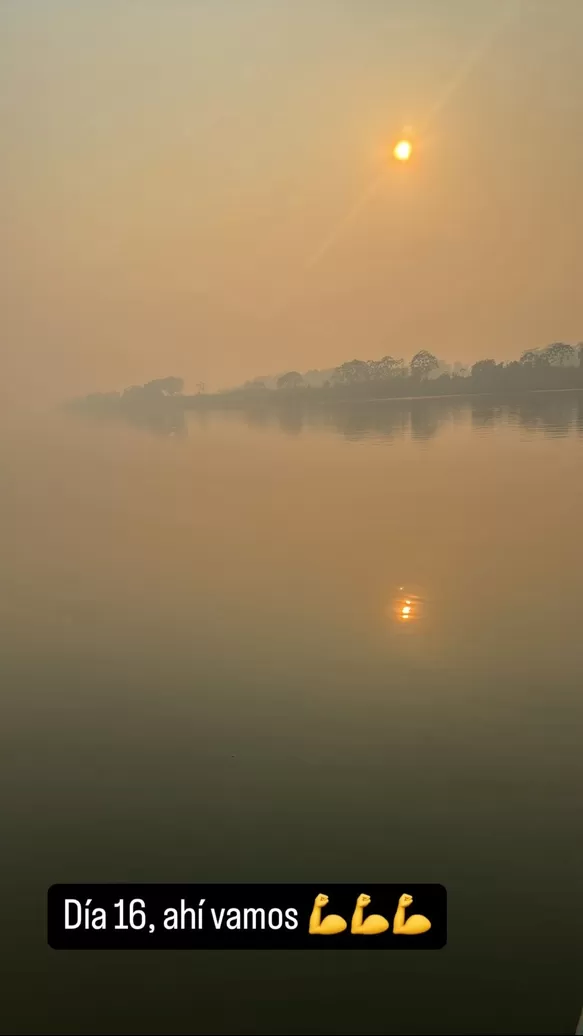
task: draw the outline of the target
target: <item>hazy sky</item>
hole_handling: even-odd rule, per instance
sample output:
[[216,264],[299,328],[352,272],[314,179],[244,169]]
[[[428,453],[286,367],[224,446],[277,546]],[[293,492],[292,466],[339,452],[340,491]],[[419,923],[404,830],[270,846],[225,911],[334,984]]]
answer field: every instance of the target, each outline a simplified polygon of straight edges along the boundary
[[[392,354],[408,358],[422,346],[448,359],[511,358],[527,347],[583,339],[583,2],[579,0],[159,0],[0,0],[0,166],[2,392],[58,395],[114,388],[173,373],[216,389],[252,376]],[[399,167],[386,156],[405,125],[413,126],[415,161]],[[349,219],[373,184],[377,189]]]

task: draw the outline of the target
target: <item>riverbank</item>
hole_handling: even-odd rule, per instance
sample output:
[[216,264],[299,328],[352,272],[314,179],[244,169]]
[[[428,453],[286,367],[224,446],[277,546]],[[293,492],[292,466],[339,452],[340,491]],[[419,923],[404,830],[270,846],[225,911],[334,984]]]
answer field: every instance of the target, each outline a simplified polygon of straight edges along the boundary
[[185,410],[199,407],[232,408],[255,406],[286,406],[302,404],[330,407],[340,404],[366,405],[407,402],[446,400],[456,399],[461,400],[480,398],[495,398],[502,401],[536,395],[583,394],[582,387],[496,390],[478,392],[474,391],[408,395],[362,397],[358,396],[342,396],[329,393],[324,394],[315,391],[284,394],[274,392],[258,395],[238,393],[219,394],[212,396],[203,395],[174,397],[175,401],[182,400]]

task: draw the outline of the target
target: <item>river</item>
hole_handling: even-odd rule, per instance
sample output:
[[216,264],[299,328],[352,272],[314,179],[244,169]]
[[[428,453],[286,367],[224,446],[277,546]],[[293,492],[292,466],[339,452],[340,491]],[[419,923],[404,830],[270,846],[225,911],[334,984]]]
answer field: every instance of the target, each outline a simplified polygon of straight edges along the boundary
[[[583,664],[583,395],[529,396],[518,402],[445,400],[351,405],[307,416],[297,411],[193,414],[173,429],[96,422],[58,412],[4,417],[0,430],[2,569],[0,612],[2,711],[3,866],[8,904],[3,923],[3,1020],[16,1033],[572,1033],[583,1002],[582,910]],[[68,881],[317,882],[442,882],[449,894],[449,946],[436,953],[198,952],[54,952],[46,947],[45,898],[49,884]]]

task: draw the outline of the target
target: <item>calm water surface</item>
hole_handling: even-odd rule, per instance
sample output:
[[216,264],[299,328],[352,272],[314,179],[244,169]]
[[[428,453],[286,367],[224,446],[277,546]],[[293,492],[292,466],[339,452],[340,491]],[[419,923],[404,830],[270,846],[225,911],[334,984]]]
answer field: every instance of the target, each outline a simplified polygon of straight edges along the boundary
[[[559,394],[504,404],[435,401],[350,407],[303,416],[299,412],[191,415],[185,426],[149,428],[86,421],[59,414],[3,418],[0,447],[2,554],[1,606],[3,867],[9,897],[4,933],[2,1025],[19,1033],[572,1033],[583,1001],[582,909],[583,665],[583,396]],[[440,881],[450,890],[450,942],[445,952],[424,954],[216,953],[55,953],[45,947],[45,890],[60,881],[320,881],[334,881]],[[421,599],[406,622],[399,615],[401,598]]]

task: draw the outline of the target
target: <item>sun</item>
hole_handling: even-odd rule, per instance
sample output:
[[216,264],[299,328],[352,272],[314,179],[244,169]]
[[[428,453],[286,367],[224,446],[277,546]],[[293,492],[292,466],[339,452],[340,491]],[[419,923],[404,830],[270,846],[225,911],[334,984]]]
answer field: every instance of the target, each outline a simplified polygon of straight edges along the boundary
[[412,152],[412,146],[409,140],[404,139],[397,142],[393,150],[393,154],[396,159],[400,161],[408,161]]

